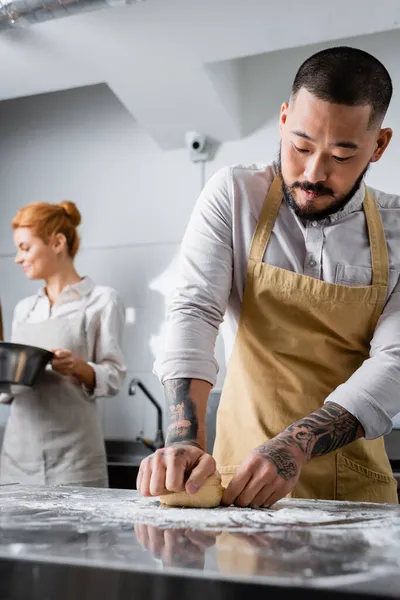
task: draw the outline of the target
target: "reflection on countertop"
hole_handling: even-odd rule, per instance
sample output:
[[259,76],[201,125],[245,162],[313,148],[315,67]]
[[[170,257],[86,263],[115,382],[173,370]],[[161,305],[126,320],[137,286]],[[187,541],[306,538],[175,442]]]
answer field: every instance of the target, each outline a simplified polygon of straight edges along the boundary
[[159,573],[202,579],[245,581],[255,584],[304,587],[309,589],[364,590],[380,595],[400,597],[400,506],[297,500],[283,500],[272,510],[239,509],[234,507],[200,511],[162,507],[156,499],[142,499],[136,491],[77,488],[52,488],[4,486],[0,488],[0,560],[33,561],[128,571],[155,575]]

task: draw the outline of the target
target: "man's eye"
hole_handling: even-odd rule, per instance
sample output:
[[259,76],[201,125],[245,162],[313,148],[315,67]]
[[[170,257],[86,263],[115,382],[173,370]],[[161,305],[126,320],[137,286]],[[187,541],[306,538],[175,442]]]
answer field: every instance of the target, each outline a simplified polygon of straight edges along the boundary
[[343,157],[333,156],[334,160],[335,160],[340,163],[343,163],[348,161],[353,157]]
[[293,146],[297,152],[302,153],[308,153],[309,151],[310,150],[300,148],[295,145],[293,145]]

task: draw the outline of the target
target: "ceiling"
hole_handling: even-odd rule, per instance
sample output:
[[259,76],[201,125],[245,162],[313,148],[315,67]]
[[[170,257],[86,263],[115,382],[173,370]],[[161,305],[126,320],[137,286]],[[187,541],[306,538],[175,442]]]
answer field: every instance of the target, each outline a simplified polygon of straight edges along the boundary
[[267,80],[272,63],[266,58],[261,67],[260,55],[296,47],[396,29],[400,28],[400,2],[396,0],[336,0],[330,4],[315,0],[286,0],[285,4],[266,0],[146,0],[145,2],[105,9],[4,32],[0,36],[0,100],[102,83],[106,83],[143,129],[149,133],[164,150],[184,146],[184,135],[187,130],[198,129],[219,142],[242,138],[252,127],[246,97],[248,81],[256,90],[258,81]]

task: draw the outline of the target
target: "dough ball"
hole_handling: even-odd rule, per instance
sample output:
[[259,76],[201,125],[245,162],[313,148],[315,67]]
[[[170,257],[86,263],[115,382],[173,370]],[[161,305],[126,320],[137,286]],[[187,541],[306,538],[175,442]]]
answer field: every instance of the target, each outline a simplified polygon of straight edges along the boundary
[[185,491],[160,496],[160,502],[165,505],[179,507],[202,508],[212,508],[220,505],[224,489],[221,484],[221,476],[217,471],[215,474],[208,478],[199,491],[194,494],[189,494]]

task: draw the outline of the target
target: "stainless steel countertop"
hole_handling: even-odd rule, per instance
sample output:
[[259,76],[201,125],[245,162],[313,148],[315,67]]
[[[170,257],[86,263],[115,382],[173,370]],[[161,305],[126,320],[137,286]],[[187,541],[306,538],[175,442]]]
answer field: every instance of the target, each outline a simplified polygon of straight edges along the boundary
[[[381,596],[400,598],[400,506],[298,500],[282,500],[273,511],[253,511],[249,509],[214,509],[210,511],[193,511],[160,507],[157,501],[141,499],[136,491],[77,488],[52,488],[0,486],[0,560],[27,565],[31,562],[120,571],[153,575],[178,576],[179,580],[196,581],[205,580],[304,588],[311,590],[346,590],[365,591]],[[293,517],[296,511],[300,521],[296,522]]]

